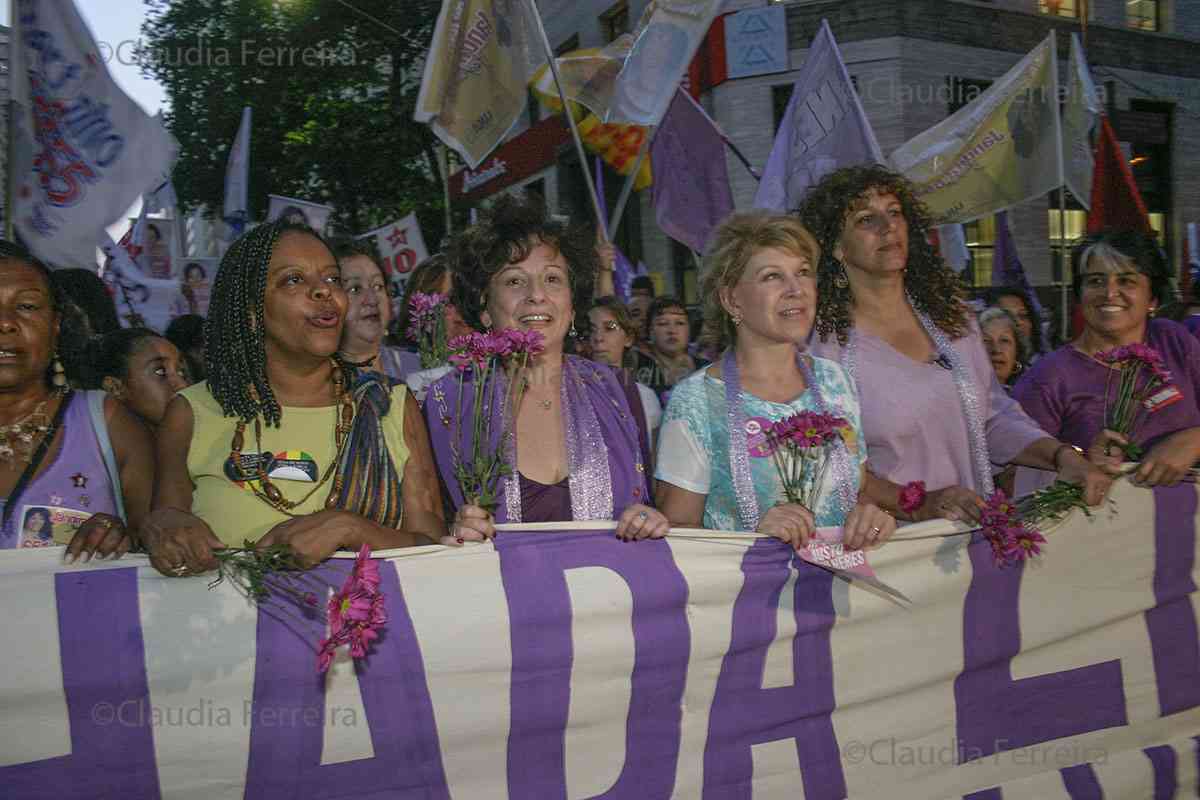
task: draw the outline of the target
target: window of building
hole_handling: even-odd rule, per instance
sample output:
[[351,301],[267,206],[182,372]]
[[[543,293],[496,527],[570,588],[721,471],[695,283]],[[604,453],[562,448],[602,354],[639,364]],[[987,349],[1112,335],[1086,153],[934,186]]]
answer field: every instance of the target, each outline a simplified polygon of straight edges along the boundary
[[991,86],[991,81],[966,78],[954,76],[946,77],[948,96],[948,103],[947,116],[951,115],[975,100]]
[[1038,9],[1040,13],[1055,16],[1073,18],[1077,18],[1079,9],[1078,0],[1038,0]]
[[1126,26],[1134,29],[1150,31],[1156,31],[1160,30],[1159,9],[1160,3],[1155,0],[1126,0]]
[[965,242],[971,257],[969,272],[971,285],[977,287],[986,287],[991,285],[995,239],[995,227],[994,216],[989,215],[963,225]]
[[1071,282],[1070,250],[1074,243],[1086,235],[1087,229],[1087,212],[1077,206],[1075,208],[1067,207],[1064,212],[1058,208],[1057,192],[1051,194],[1048,212],[1048,232],[1051,255],[1052,274],[1056,283],[1065,280]]
[[630,30],[630,16],[628,4],[628,0],[620,0],[599,16],[600,27],[606,42],[611,42]]

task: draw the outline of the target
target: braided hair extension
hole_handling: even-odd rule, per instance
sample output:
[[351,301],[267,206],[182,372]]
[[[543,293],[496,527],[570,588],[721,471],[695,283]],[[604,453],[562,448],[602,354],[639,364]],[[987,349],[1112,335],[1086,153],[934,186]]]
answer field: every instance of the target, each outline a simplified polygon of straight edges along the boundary
[[[208,316],[205,323],[205,372],[209,390],[225,415],[249,422],[261,414],[267,425],[279,426],[283,413],[267,377],[265,333],[265,299],[269,264],[279,238],[285,233],[294,232],[309,235],[328,246],[322,236],[306,225],[281,218],[246,232],[232,244],[221,261],[213,284]],[[346,386],[353,385],[353,370],[334,353],[334,358],[342,369]]]
[[970,327],[965,288],[959,278],[946,264],[927,238],[933,221],[928,208],[917,198],[914,185],[906,178],[882,166],[873,164],[841,168],[826,176],[809,192],[800,208],[794,211],[817,239],[822,254],[818,270],[818,299],[815,329],[823,342],[835,333],[840,344],[846,345],[852,326],[853,293],[849,286],[839,287],[835,280],[844,269],[833,254],[839,243],[848,215],[865,204],[868,191],[894,195],[899,201],[908,226],[908,258],[904,278],[904,286],[917,309],[928,315],[937,327],[954,340],[966,335]]
[[504,194],[488,210],[481,212],[478,221],[459,233],[451,244],[448,255],[452,274],[452,300],[469,326],[477,330],[485,328],[480,317],[487,305],[487,292],[492,278],[504,267],[525,260],[538,245],[545,244],[559,251],[565,260],[574,309],[580,317],[576,324],[586,326],[586,311],[591,305],[595,280],[599,264],[593,232],[587,226],[570,226],[548,216],[543,199],[534,194],[519,198]]

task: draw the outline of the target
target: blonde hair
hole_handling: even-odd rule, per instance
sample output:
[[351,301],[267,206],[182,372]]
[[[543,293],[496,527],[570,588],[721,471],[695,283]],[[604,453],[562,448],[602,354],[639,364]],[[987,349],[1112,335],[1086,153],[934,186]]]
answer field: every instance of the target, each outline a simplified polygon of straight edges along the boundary
[[720,299],[721,289],[731,288],[739,282],[749,261],[760,251],[767,248],[776,248],[808,260],[814,268],[820,261],[821,251],[816,239],[796,217],[760,211],[732,214],[715,230],[702,263],[703,332],[701,337],[703,344],[722,350],[736,340],[736,327]]

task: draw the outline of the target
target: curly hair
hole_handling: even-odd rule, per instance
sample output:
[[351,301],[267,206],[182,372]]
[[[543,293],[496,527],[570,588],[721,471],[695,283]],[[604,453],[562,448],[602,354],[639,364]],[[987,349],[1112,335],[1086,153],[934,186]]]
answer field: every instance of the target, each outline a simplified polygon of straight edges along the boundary
[[1001,299],[1005,297],[1013,297],[1021,302],[1031,323],[1032,332],[1030,337],[1023,343],[1032,354],[1042,354],[1046,351],[1041,328],[1041,320],[1028,293],[1018,287],[998,287],[992,289],[987,296],[988,305],[999,307]]
[[970,318],[965,288],[957,275],[946,265],[927,237],[934,222],[926,206],[917,198],[914,186],[907,178],[882,166],[873,164],[842,168],[824,177],[806,197],[801,207],[794,212],[815,236],[822,251],[818,274],[818,301],[815,328],[822,342],[835,333],[840,344],[845,345],[852,327],[853,292],[849,286],[839,287],[835,280],[845,269],[833,254],[840,241],[848,215],[864,206],[871,191],[894,195],[899,202],[908,225],[908,257],[903,283],[916,308],[928,315],[939,329],[955,340],[968,334]]
[[[280,426],[282,410],[268,380],[265,335],[265,302],[269,264],[278,241],[284,233],[295,232],[310,235],[328,247],[323,237],[310,227],[282,219],[249,230],[232,244],[221,261],[213,284],[208,317],[205,323],[205,373],[209,390],[225,415],[251,421],[261,414],[268,425]],[[336,353],[332,356],[342,367],[346,386],[353,385],[353,369],[341,362]]]
[[69,297],[54,276],[55,272],[21,245],[10,240],[0,239],[0,260],[10,260],[26,263],[41,275],[46,285],[50,307],[59,319],[59,330],[55,342],[56,352],[46,370],[45,377],[46,386],[51,386],[54,373],[53,362],[55,357],[62,363],[67,377],[73,384],[78,383],[81,373],[79,359],[69,358],[67,352],[73,353],[88,339],[89,333],[81,313],[71,313],[73,307]]
[[478,221],[458,234],[450,246],[448,255],[452,277],[452,301],[470,327],[480,330],[484,328],[481,316],[487,305],[487,292],[493,277],[506,266],[526,260],[537,246],[544,244],[556,249],[566,262],[573,307],[580,314],[591,306],[598,261],[593,231],[586,226],[570,226],[549,216],[540,197],[531,194],[521,198],[506,195],[499,198],[490,209],[481,213]]
[[777,248],[808,259],[814,266],[820,262],[821,249],[813,235],[795,217],[764,212],[750,212],[731,215],[714,231],[709,249],[702,262],[703,275],[701,285],[703,324],[701,343],[720,352],[736,340],[736,326],[721,301],[721,290],[731,288],[739,282],[747,265],[758,251],[768,248]]
[[170,340],[155,331],[142,327],[117,329],[101,336],[92,337],[87,342],[88,368],[80,382],[84,389],[102,389],[104,377],[113,377],[127,381],[129,374],[129,362],[145,341],[156,339]]

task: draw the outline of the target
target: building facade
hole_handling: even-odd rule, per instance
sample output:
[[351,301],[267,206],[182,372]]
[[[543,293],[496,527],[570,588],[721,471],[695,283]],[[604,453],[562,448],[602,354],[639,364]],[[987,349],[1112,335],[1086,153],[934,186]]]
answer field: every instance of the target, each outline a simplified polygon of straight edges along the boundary
[[10,79],[10,56],[11,28],[0,25],[0,175],[3,179],[4,190],[0,194],[0,231],[7,231],[9,208],[8,188],[9,184],[9,148]]
[[[1180,262],[1186,223],[1200,220],[1200,137],[1186,135],[1200,120],[1200,0],[996,0],[796,0],[774,4],[763,0],[732,0],[723,11],[782,5],[790,63],[789,70],[705,85],[700,102],[753,165],[761,167],[766,161],[791,88],[822,19],[828,20],[885,156],[965,104],[1042,41],[1053,27],[1058,33],[1060,80],[1064,80],[1071,33],[1082,33],[1092,74],[1164,244],[1176,264]],[[464,204],[482,202],[498,192],[531,187],[560,213],[591,217],[580,169],[561,116],[548,115],[531,101],[530,111],[506,144],[474,173],[459,171],[452,192]],[[1016,206],[1009,214],[1018,249],[1032,282],[1049,297],[1059,277],[1057,247],[1081,234],[1086,212],[1067,193],[1065,223],[1061,228],[1058,193]],[[691,253],[665,236],[656,226],[648,192],[632,201],[617,241],[632,259],[645,262],[662,290],[696,302],[696,262]],[[544,21],[552,44],[559,52],[601,45],[636,26],[646,0],[579,0]],[[967,225],[977,286],[990,281],[992,224],[989,218]],[[731,153],[726,158],[737,207],[750,208],[758,182]],[[620,179],[611,172],[605,175],[610,204],[619,190]]]

